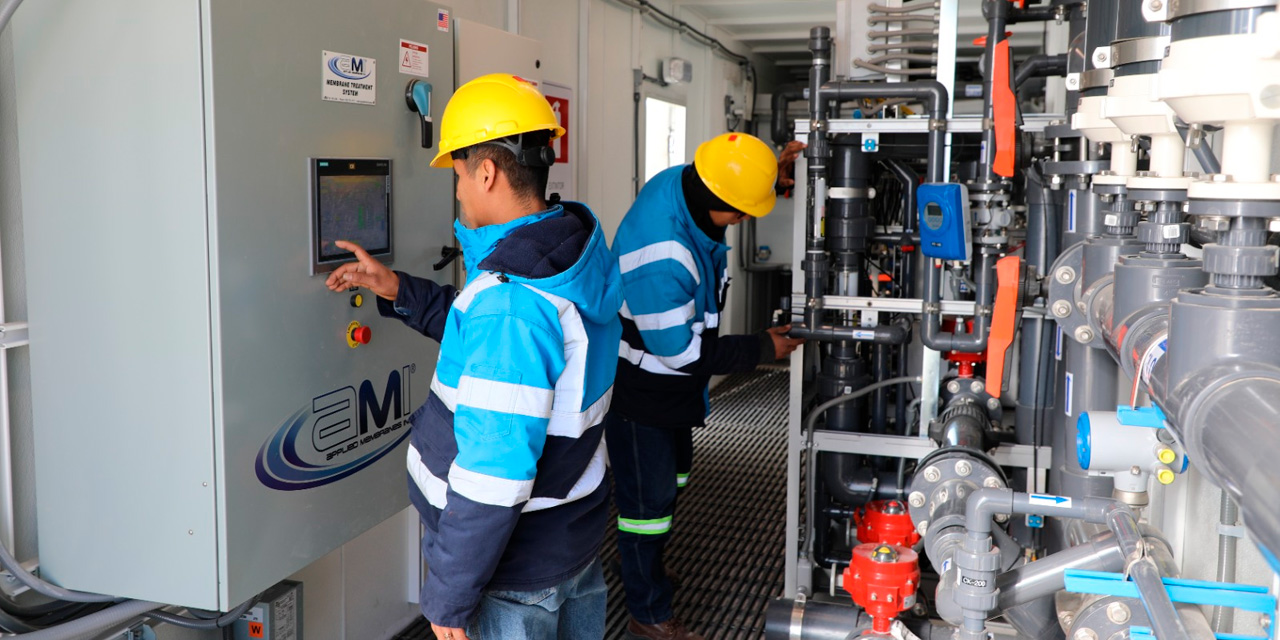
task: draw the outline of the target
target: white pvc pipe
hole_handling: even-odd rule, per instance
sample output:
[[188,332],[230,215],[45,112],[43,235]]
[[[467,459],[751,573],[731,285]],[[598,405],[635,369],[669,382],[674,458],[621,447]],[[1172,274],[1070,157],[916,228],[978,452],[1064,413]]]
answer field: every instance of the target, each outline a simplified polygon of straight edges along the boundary
[[1271,120],[1255,120],[1251,121],[1225,123],[1223,132],[1222,173],[1232,176],[1235,182],[1269,182],[1271,174],[1272,137],[1276,123]]
[[1120,142],[1115,142],[1111,144],[1111,163],[1110,168],[1113,173],[1118,176],[1135,176],[1137,171],[1137,154],[1128,140]]
[[1184,173],[1186,145],[1178,134],[1171,135],[1155,135],[1151,136],[1150,170],[1156,173],[1161,178],[1182,177]]

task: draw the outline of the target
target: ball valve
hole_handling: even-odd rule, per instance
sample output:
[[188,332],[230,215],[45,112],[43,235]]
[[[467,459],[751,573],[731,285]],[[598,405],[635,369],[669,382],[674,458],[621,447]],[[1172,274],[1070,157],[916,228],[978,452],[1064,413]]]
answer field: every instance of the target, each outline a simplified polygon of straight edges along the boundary
[[920,580],[917,554],[909,548],[886,544],[863,544],[854,548],[850,566],[842,573],[843,583],[857,605],[861,607],[872,617],[873,625],[872,630],[878,634],[888,634],[895,618],[902,612],[911,608],[916,603],[916,593]]
[[885,544],[912,547],[919,541],[920,537],[904,503],[897,500],[883,500],[870,502],[860,509],[855,517],[858,542],[873,544]]

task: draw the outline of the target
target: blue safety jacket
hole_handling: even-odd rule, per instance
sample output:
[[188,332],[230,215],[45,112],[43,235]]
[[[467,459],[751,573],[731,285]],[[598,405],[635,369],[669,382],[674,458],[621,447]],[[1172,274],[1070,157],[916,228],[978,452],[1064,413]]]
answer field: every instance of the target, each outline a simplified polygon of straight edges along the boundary
[[597,218],[582,204],[567,203],[508,223],[472,230],[455,223],[469,278],[462,292],[403,274],[395,303],[378,300],[382,315],[400,318],[410,327],[442,343],[429,398],[411,417],[413,426],[408,458],[411,497],[427,530],[422,544],[429,573],[421,592],[420,606],[428,621],[447,627],[465,627],[485,590],[541,590],[576,575],[596,557],[606,528],[608,487],[602,421],[610,405],[620,330],[617,314],[623,300],[616,261],[607,248]]
[[662,171],[647,182],[616,232],[612,250],[618,258],[626,301],[621,311],[623,334],[618,353],[619,365],[613,404],[615,411],[632,420],[650,426],[686,427],[703,425],[709,410],[707,393],[710,376],[751,370],[773,352],[772,340],[767,334],[720,336],[719,327],[728,289],[727,262],[728,245],[709,238],[694,222],[682,189],[681,178],[685,165]]

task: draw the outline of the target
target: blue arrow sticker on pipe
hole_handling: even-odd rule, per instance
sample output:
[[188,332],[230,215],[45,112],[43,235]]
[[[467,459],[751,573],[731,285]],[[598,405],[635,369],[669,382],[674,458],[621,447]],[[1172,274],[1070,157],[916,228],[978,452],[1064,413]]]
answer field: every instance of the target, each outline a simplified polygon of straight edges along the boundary
[[1033,505],[1049,506],[1070,508],[1072,504],[1072,499],[1068,497],[1052,495],[1038,494],[1029,494],[1028,499],[1029,503]]
[[1071,190],[1068,194],[1068,218],[1067,233],[1076,233],[1076,213],[1077,209],[1076,200],[1076,190]]

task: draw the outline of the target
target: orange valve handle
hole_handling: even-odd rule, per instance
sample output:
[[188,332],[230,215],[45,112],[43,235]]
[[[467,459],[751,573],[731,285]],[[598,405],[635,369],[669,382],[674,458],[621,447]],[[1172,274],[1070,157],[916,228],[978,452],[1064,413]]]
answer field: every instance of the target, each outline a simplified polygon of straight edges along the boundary
[[1015,163],[1016,129],[1016,117],[1017,109],[1016,98],[1011,87],[1009,41],[1006,39],[996,44],[994,51],[992,87],[992,93],[996,147],[992,169],[998,175],[1008,178],[1013,176]]
[[996,265],[997,279],[997,289],[988,343],[986,376],[988,392],[995,398],[999,398],[1006,383],[1005,374],[1009,367],[1012,347],[1019,327],[1019,318],[1021,310],[1021,298],[1022,259],[1017,256],[1008,256],[999,260]]

